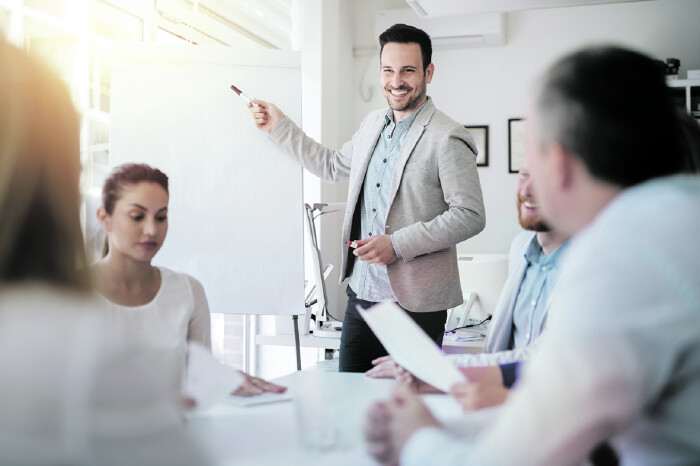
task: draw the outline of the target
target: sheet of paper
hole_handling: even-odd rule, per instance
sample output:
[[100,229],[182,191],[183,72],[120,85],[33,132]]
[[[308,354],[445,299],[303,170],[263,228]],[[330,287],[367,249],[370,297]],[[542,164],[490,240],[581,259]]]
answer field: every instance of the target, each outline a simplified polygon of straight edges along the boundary
[[292,397],[288,392],[282,393],[271,393],[267,392],[259,395],[249,397],[233,396],[227,397],[224,402],[226,405],[238,407],[245,407],[280,402],[290,401]]
[[446,359],[437,346],[423,330],[395,303],[382,303],[365,310],[358,307],[358,310],[374,333],[397,363],[422,380],[441,390],[447,392],[454,383],[467,381],[462,373]]
[[237,370],[219,363],[208,349],[196,343],[189,343],[188,348],[188,358],[183,391],[185,396],[192,398],[196,401],[196,410],[201,411],[223,400],[235,390],[243,381],[243,377]]

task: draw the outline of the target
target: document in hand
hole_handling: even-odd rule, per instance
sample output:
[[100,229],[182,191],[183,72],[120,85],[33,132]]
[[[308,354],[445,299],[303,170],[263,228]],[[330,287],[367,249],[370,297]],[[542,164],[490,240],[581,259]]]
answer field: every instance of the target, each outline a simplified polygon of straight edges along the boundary
[[195,400],[198,411],[202,411],[224,399],[238,387],[244,380],[243,376],[236,370],[220,363],[215,359],[210,350],[199,344],[190,342],[188,346],[187,365],[184,375],[183,392],[185,396]]
[[365,310],[358,306],[358,310],[371,329],[397,363],[417,377],[439,389],[446,392],[456,383],[467,381],[462,373],[446,359],[435,343],[396,303],[382,303]]

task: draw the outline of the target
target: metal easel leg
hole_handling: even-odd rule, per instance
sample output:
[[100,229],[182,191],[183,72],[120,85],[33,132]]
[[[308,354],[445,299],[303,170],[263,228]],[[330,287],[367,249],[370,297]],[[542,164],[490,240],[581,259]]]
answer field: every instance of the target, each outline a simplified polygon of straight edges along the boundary
[[301,362],[300,345],[300,341],[298,325],[298,315],[293,315],[294,330],[295,340],[296,358],[297,370],[301,372]]

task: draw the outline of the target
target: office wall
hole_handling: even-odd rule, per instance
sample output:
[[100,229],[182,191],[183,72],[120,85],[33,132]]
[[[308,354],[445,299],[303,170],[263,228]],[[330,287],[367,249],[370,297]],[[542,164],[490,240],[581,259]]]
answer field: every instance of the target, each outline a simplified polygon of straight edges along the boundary
[[[524,116],[529,88],[536,75],[558,56],[578,47],[599,42],[613,42],[640,50],[662,60],[672,56],[681,60],[681,77],[685,78],[686,69],[700,69],[700,26],[700,2],[696,0],[653,0],[640,2],[522,11],[507,14],[507,41],[506,46],[434,50],[435,76],[428,89],[438,108],[464,124],[489,125],[489,167],[479,168],[487,215],[487,227],[480,235],[459,245],[459,253],[506,253],[512,239],[520,229],[516,221],[513,194],[517,174],[508,174],[508,118]],[[386,104],[378,86],[378,56],[370,50],[376,43],[374,20],[376,11],[383,9],[404,8],[408,5],[403,0],[357,0],[355,4],[355,116],[355,127],[368,111]],[[360,85],[365,93],[372,87],[374,96],[367,102],[360,97]]]

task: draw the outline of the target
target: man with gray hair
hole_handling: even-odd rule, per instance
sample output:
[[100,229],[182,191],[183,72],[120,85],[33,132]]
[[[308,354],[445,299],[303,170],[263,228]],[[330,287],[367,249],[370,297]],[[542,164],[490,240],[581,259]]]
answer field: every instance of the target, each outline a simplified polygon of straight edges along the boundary
[[[546,221],[556,230],[573,236],[549,314],[548,328],[509,399],[478,434],[459,440],[447,433],[414,394],[398,388],[391,400],[371,407],[365,432],[370,453],[384,462],[407,464],[582,464],[592,452],[615,453],[622,464],[700,464],[700,338],[700,250],[697,246],[697,233],[700,229],[700,179],[694,176],[670,176],[683,170],[686,156],[681,128],[668,88],[650,57],[614,46],[585,49],[559,60],[543,77],[528,116],[526,142],[534,192]],[[465,424],[477,422],[475,417],[465,417]]]

